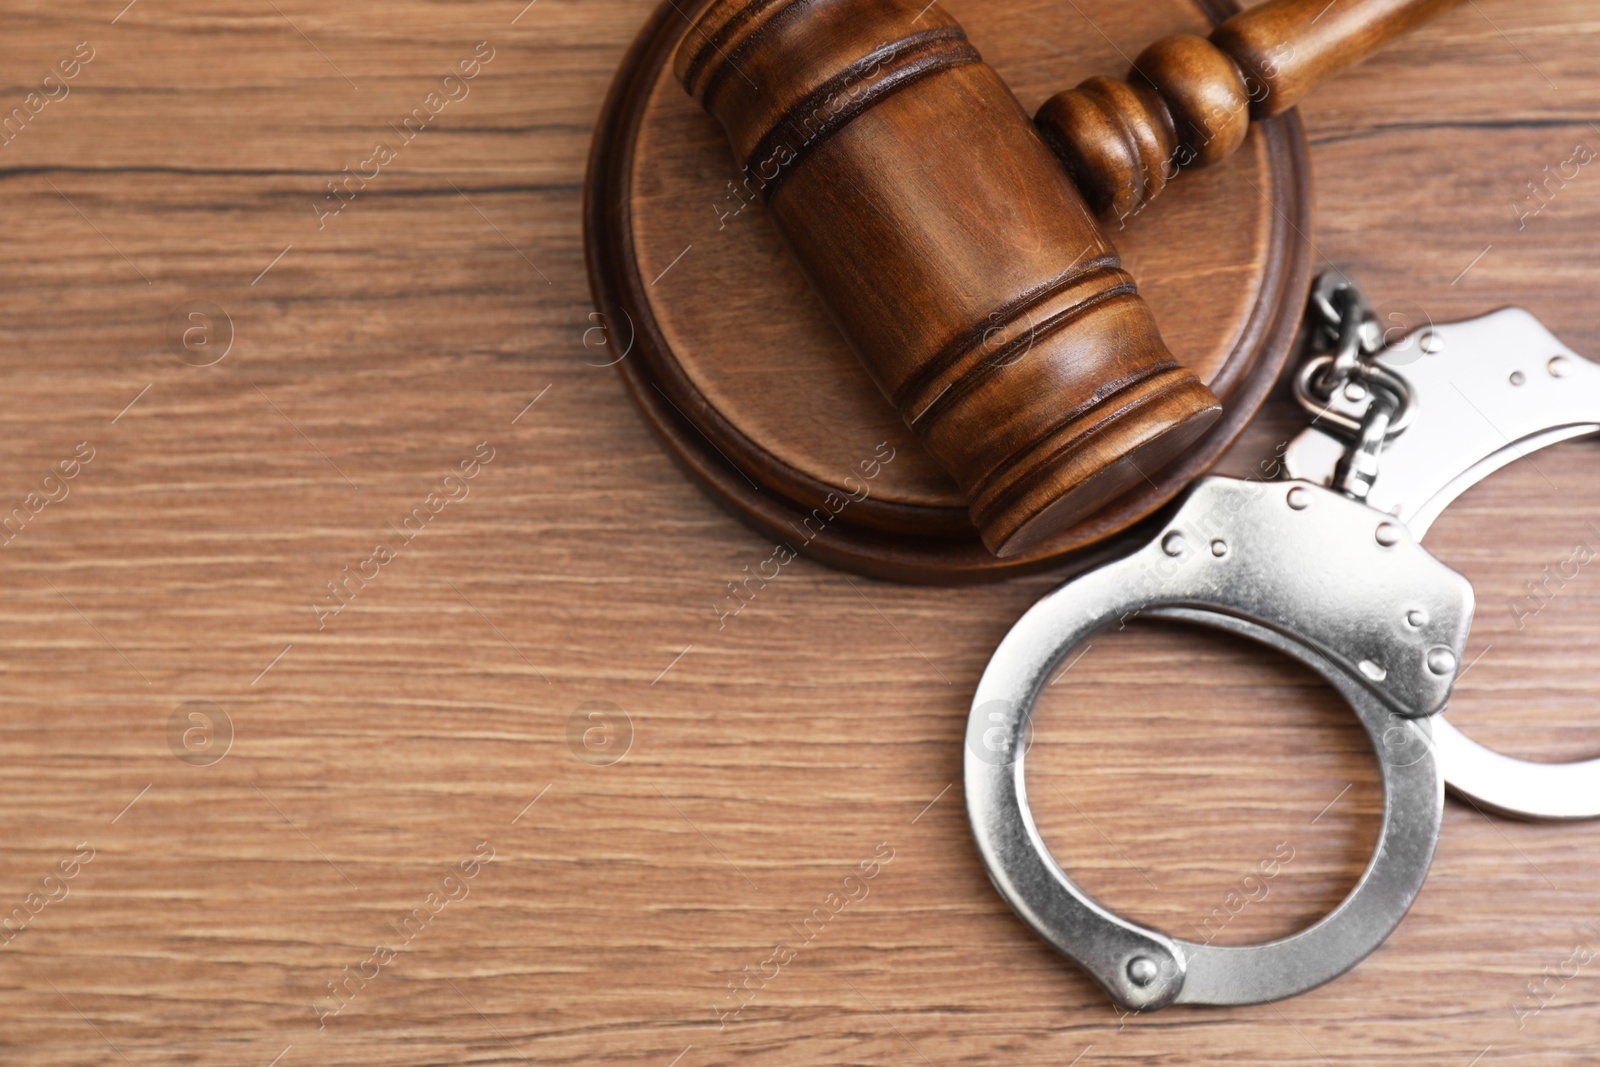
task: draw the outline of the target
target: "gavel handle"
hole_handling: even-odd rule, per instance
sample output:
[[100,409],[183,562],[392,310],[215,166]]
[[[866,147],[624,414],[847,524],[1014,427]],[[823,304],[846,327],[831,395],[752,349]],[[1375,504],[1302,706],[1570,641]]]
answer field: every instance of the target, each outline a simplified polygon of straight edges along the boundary
[[1228,157],[1243,143],[1251,120],[1271,117],[1292,108],[1318,81],[1358,63],[1390,42],[1458,4],[1462,0],[1271,0],[1227,20],[1207,38],[1183,34],[1161,39],[1139,55],[1127,82],[1098,76],[1049,99],[1036,115],[1036,126],[1074,178],[1093,209],[1104,219],[1125,219],[1146,205],[1182,167],[1208,167]]

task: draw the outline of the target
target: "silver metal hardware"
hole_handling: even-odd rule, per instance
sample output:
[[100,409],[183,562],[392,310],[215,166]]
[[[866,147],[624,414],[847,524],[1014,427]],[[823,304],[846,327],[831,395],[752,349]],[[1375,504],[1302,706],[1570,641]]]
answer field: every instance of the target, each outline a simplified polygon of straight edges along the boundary
[[[1527,311],[1511,307],[1471,320],[1417,330],[1375,358],[1375,364],[1404,379],[1412,395],[1414,417],[1406,435],[1388,439],[1366,489],[1367,503],[1396,517],[1421,539],[1441,513],[1465,491],[1508,463],[1559,442],[1600,433],[1600,367],[1572,351]],[[1533,819],[1569,820],[1600,818],[1600,759],[1554,765],[1510,758],[1476,743],[1442,718],[1432,724],[1437,754],[1450,789],[1502,814]],[[1347,489],[1352,446],[1338,427],[1366,418],[1371,408],[1338,395],[1328,405],[1337,416],[1303,431],[1285,451],[1286,476]]]
[[[968,728],[965,779],[969,818],[993,882],[1011,905],[1040,935],[1091,973],[1117,1002],[1136,1011],[1178,1003],[1243,1004],[1291,996],[1339,975],[1376,948],[1403,916],[1424,880],[1438,832],[1443,786],[1424,717],[1444,706],[1456,672],[1437,673],[1441,652],[1459,661],[1472,615],[1472,588],[1385,516],[1333,492],[1306,484],[1248,482],[1214,477],[1196,482],[1163,532],[1131,556],[1076,578],[1041,600],[1019,621],[994,654],[975,694]],[[1384,767],[1385,809],[1379,845],[1364,877],[1342,904],[1321,921],[1291,938],[1243,949],[1187,943],[1128,921],[1087,896],[1057,864],[1040,837],[1027,805],[1023,765],[1031,708],[1055,664],[1102,627],[1142,613],[1239,632],[1309,664],[1341,692],[1363,722]],[[1393,758],[1395,738],[1405,739],[1405,759]]]
[[[1420,536],[1460,494],[1506,464],[1555,443],[1600,432],[1600,367],[1573,352],[1524,309],[1509,308],[1463,322],[1431,326],[1408,336],[1377,357],[1374,364],[1403,379],[1412,396],[1413,420],[1405,435],[1389,438],[1367,500],[1373,507],[1394,515]],[[1329,486],[1350,443],[1341,426],[1367,417],[1369,405],[1335,397],[1328,404],[1333,419],[1317,422],[1294,439],[1283,457],[1287,476]],[[1511,382],[1512,369],[1524,373],[1522,385]]]
[[[1335,471],[1333,488],[1352,499],[1365,501],[1378,474],[1381,453],[1387,441],[1398,401],[1392,396],[1384,391],[1372,395],[1365,415],[1359,424],[1355,444],[1346,451]],[[1349,397],[1349,385],[1345,394]]]
[[[1375,315],[1360,289],[1340,272],[1328,272],[1316,279],[1309,308],[1311,355],[1293,379],[1296,399],[1313,418],[1313,423],[1323,422],[1350,437],[1375,442],[1366,446],[1368,468],[1374,466],[1384,442],[1404,432],[1410,425],[1413,412],[1411,394],[1405,379],[1374,359],[1383,348],[1383,335]],[[1360,416],[1350,416],[1347,406],[1338,406],[1337,399],[1353,406],[1371,400]],[[1386,423],[1375,433],[1372,423],[1381,416]],[[1357,479],[1353,484],[1358,486],[1371,479]]]

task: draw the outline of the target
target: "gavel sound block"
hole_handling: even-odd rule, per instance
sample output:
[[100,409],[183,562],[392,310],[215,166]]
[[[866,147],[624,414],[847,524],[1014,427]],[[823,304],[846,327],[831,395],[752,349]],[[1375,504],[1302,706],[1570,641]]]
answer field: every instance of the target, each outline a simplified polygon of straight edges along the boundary
[[943,7],[920,0],[717,0],[697,19],[676,56],[675,71],[689,92],[722,122],[741,165],[821,298],[874,380],[930,454],[958,481],[985,544],[1000,557],[1018,553],[1060,532],[1183,454],[1222,413],[1217,397],[1170,354],[1120,257],[1010,91]]
[[[667,450],[728,509],[775,540],[836,566],[903,580],[950,582],[989,579],[1094,556],[1105,538],[1147,515],[1215,461],[1257,409],[1287,355],[1309,285],[1309,184],[1302,136],[1293,113],[1264,123],[1230,165],[1189,176],[1115,239],[1153,308],[1170,348],[1226,403],[1226,414],[1180,460],[1048,541],[1000,560],[980,542],[960,487],[925,450],[849,349],[778,232],[755,178],[742,175],[723,130],[684,92],[670,67],[690,31],[681,7],[663,3],[620,68],[597,131],[586,193],[586,246],[597,311],[584,325],[585,362],[614,367]],[[1232,13],[1223,0],[1084,0],[1075,8],[1047,0],[1014,0],[1002,5],[950,0],[947,5],[1019,99],[1031,110],[1076,74],[1124,69],[1123,47],[1179,31],[1203,34]],[[893,458],[864,486],[861,468],[882,446]]]

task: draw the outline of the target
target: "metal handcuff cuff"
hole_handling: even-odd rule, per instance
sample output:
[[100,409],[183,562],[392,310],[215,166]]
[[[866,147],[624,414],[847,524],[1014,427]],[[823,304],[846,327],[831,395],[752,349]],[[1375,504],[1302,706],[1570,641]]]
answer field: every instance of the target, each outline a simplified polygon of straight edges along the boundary
[[[1133,554],[1068,581],[1033,606],[1003,639],[980,679],[968,721],[964,777],[969,817],[980,853],[999,893],[1040,936],[1085,969],[1125,1009],[1149,1010],[1177,1003],[1227,1005],[1258,1003],[1297,995],[1341,974],[1376,949],[1402,920],[1425,880],[1439,834],[1445,785],[1487,808],[1526,818],[1573,819],[1600,816],[1600,760],[1558,765],[1518,761],[1474,743],[1440,716],[1458,675],[1475,604],[1469,582],[1418,544],[1440,513],[1468,488],[1516,458],[1564,440],[1600,432],[1600,367],[1575,354],[1524,309],[1507,308],[1476,319],[1415,330],[1389,346],[1358,288],[1336,272],[1319,279],[1312,296],[1313,352],[1296,377],[1295,394],[1314,420],[1283,452],[1283,481],[1248,481],[1211,475],[1194,483],[1154,539]],[[1243,635],[1309,665],[1341,694],[1359,717],[1380,759],[1385,805],[1376,851],[1355,888],[1332,912],[1292,937],[1254,946],[1232,947],[1183,941],[1127,920],[1098,903],[1074,883],[1046,848],[1029,810],[1023,768],[1032,707],[1056,663],[1101,628],[1136,615],[1187,622]]]

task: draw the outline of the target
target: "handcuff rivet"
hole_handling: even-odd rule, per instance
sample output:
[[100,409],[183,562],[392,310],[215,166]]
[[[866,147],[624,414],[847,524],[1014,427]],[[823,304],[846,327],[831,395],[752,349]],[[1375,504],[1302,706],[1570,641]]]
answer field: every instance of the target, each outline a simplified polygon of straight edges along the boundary
[[1304,510],[1310,506],[1312,499],[1310,492],[1303,487],[1298,486],[1291,488],[1287,496],[1287,501],[1290,508],[1297,511]]
[[1213,556],[1217,558],[1221,558],[1225,557],[1228,551],[1228,545],[1224,540],[1218,539],[1211,542],[1210,548]]
[[1187,550],[1187,544],[1182,534],[1175,531],[1166,535],[1162,541],[1162,549],[1167,556],[1176,557],[1183,555]]
[[1127,973],[1129,978],[1136,986],[1143,987],[1149,986],[1159,975],[1159,968],[1155,961],[1147,957],[1139,956],[1131,960],[1127,967]]
[[1427,667],[1432,673],[1442,676],[1450,674],[1456,669],[1457,663],[1455,655],[1448,649],[1440,646],[1429,651],[1426,658]]
[[1392,547],[1400,541],[1401,537],[1400,527],[1391,523],[1382,523],[1376,528],[1375,539],[1379,545],[1385,547]]
[[1357,403],[1367,398],[1367,389],[1359,383],[1355,382],[1351,382],[1346,385],[1343,392],[1345,399],[1353,403]]
[[1525,383],[1526,377],[1521,370],[1512,372],[1509,379],[1511,384],[1519,387]]
[[1387,678],[1387,670],[1372,660],[1364,660],[1357,666],[1365,676],[1374,682],[1381,683]]
[[1444,347],[1444,340],[1437,332],[1429,331],[1422,336],[1419,343],[1422,350],[1426,353],[1431,355],[1440,353]]
[[1554,378],[1564,378],[1571,372],[1572,364],[1568,357],[1558,355],[1550,360],[1548,364],[1548,371]]
[[1425,610],[1419,609],[1411,609],[1406,616],[1406,621],[1408,625],[1415,629],[1419,629],[1426,625],[1428,621],[1428,616]]

